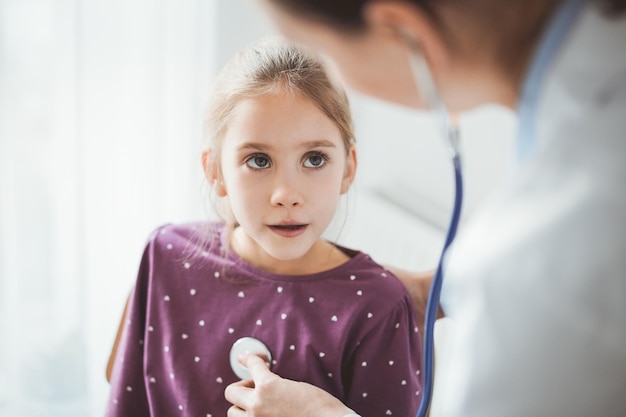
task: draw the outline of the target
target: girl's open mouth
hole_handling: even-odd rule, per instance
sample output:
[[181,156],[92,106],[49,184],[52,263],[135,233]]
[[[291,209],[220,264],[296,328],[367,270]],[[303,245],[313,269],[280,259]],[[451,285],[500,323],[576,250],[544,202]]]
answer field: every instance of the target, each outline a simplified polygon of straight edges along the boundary
[[286,224],[284,225],[270,225],[269,228],[276,233],[281,236],[286,237],[295,237],[303,233],[309,225],[303,224]]

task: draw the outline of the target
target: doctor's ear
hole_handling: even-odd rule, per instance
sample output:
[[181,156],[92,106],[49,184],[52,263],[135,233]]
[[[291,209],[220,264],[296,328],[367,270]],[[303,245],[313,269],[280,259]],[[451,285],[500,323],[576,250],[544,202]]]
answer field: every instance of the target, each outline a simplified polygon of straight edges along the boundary
[[224,197],[228,194],[221,174],[219,163],[212,149],[208,149],[202,152],[202,164],[204,173],[207,180],[211,186],[215,191],[216,195],[220,197]]
[[372,0],[364,4],[363,16],[368,28],[374,31],[388,34],[412,51],[420,51],[432,67],[437,67],[446,60],[449,52],[445,35],[440,25],[434,19],[431,12],[411,2],[394,0],[385,1],[379,0]]

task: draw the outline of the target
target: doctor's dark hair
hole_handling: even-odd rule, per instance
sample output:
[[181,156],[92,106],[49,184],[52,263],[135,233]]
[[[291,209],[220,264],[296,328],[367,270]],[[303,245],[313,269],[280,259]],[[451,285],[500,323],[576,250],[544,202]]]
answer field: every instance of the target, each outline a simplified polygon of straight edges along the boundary
[[[314,18],[343,29],[347,31],[357,32],[365,29],[365,22],[363,18],[362,11],[364,5],[372,0],[269,0],[284,9],[293,13],[310,18]],[[626,0],[587,0],[598,4],[607,15],[616,16],[626,11]],[[432,8],[435,3],[446,3],[446,0],[403,0],[407,3],[411,3],[424,9],[428,12],[432,12]],[[466,0],[464,1],[456,1],[455,4],[467,3],[470,8],[475,8],[479,14],[482,7],[483,9],[490,0],[484,1]],[[505,5],[509,0],[493,0],[492,2]]]

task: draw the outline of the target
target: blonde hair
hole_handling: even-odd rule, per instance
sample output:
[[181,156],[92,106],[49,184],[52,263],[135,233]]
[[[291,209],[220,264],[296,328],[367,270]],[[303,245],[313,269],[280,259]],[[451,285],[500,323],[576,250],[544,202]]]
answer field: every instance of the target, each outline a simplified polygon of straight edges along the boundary
[[233,109],[243,99],[253,98],[268,94],[299,93],[313,102],[338,127],[347,152],[355,141],[349,104],[345,91],[332,83],[318,57],[308,50],[276,37],[267,37],[247,47],[230,60],[219,73],[210,96],[205,128],[207,142],[205,148],[213,148],[213,158],[219,158],[220,139],[228,125]]

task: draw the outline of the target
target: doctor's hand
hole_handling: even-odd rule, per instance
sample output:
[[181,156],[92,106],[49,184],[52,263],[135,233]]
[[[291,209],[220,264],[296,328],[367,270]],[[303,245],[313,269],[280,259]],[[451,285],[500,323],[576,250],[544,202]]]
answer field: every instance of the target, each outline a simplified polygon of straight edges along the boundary
[[255,355],[245,355],[240,362],[247,367],[252,377],[252,380],[239,381],[229,385],[225,391],[225,398],[234,405],[228,410],[228,417],[340,417],[354,412],[336,398],[319,388],[309,384],[281,378],[269,370],[264,360]]

